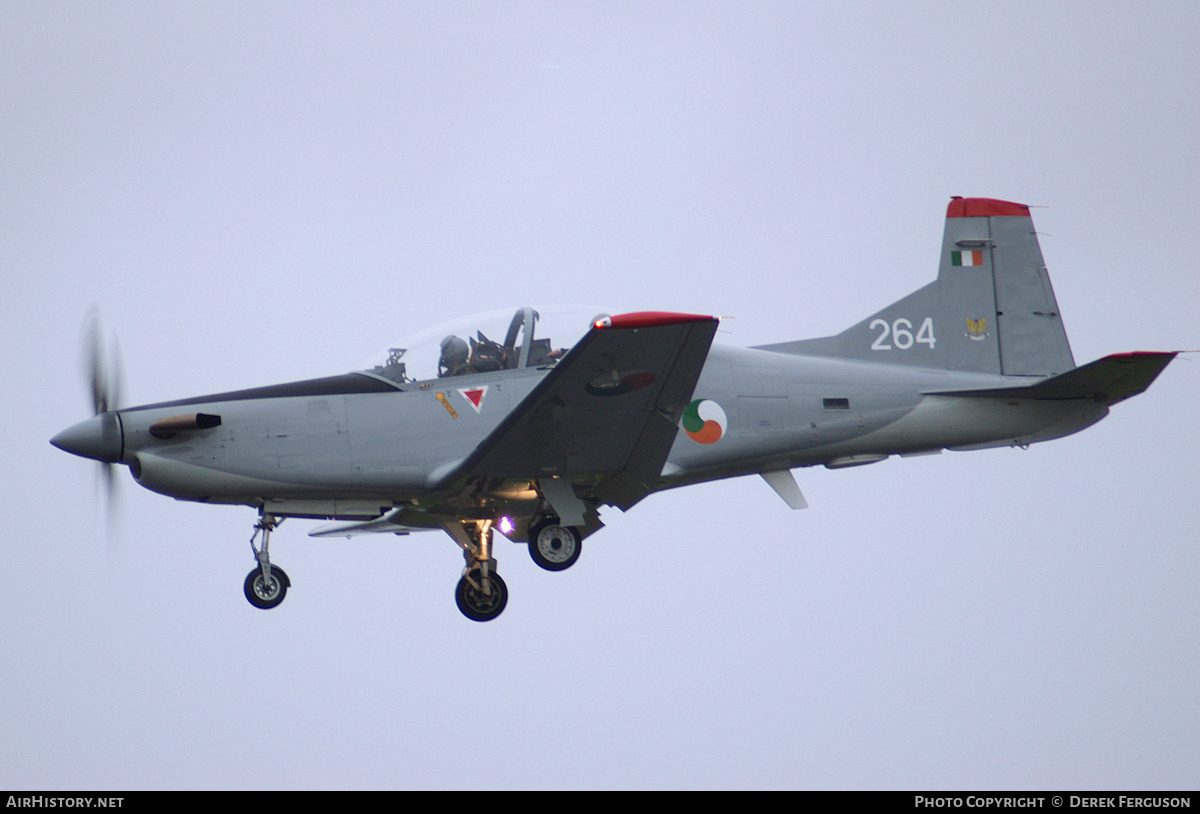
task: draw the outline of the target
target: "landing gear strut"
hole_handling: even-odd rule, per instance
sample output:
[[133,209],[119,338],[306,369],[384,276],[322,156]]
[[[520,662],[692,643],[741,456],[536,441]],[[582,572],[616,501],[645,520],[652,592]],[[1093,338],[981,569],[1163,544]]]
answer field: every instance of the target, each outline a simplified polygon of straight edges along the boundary
[[[282,521],[269,514],[262,513],[250,541],[251,548],[259,565],[248,574],[244,584],[244,590],[247,600],[255,607],[263,610],[274,608],[282,602],[290,585],[290,580],[282,569],[270,563],[268,550],[270,534]],[[261,549],[255,547],[254,541],[261,530],[263,536]]]
[[463,573],[456,587],[455,598],[460,611],[469,619],[481,622],[493,620],[505,609],[508,596],[507,587],[496,571],[496,560],[491,556],[492,542],[492,520],[461,524],[455,523],[446,529],[462,549],[466,563]]

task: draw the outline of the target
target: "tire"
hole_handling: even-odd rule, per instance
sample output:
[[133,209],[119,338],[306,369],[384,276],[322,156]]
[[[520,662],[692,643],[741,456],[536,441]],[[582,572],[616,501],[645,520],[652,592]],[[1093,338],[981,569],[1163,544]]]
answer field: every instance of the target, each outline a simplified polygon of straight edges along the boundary
[[[506,606],[508,595],[507,588],[503,580],[494,572],[489,572],[488,579],[492,593],[486,595],[469,582],[466,576],[460,579],[456,588],[455,597],[459,610],[469,619],[480,622],[489,621],[499,616]],[[481,575],[479,570],[472,570],[469,576],[478,584]]]
[[270,565],[270,584],[264,581],[261,567],[254,568],[248,575],[244,584],[244,590],[247,600],[255,607],[261,609],[271,609],[279,605],[285,598],[290,581],[285,572],[275,565]]
[[534,528],[530,535],[528,547],[530,555],[534,562],[543,569],[551,571],[562,571],[572,566],[579,558],[582,548],[582,542],[578,531],[574,528],[551,523],[545,523]]

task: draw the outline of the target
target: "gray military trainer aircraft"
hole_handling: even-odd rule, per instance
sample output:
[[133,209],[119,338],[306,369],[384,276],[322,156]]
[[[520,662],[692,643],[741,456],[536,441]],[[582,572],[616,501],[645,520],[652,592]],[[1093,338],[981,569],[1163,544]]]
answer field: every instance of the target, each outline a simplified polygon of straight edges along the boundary
[[455,593],[460,611],[474,621],[494,620],[506,606],[508,592],[493,555],[494,531],[525,545],[538,566],[556,572],[576,563],[583,539],[600,529],[599,506],[628,509],[656,490],[757,473],[794,509],[807,505],[790,470],[818,465],[836,469],[874,463],[890,457],[1030,444],[1072,434],[1104,418],[1110,406],[1144,391],[1177,353],[1124,352],[1076,368],[1027,206],[995,199],[955,197],[948,206],[938,279],[835,336],[745,348],[713,345],[717,317],[666,312],[545,314],[526,307],[435,329],[393,348],[369,368],[337,376],[119,409],[100,363],[93,355],[95,416],[56,435],[50,443],[72,454],[128,467],[139,485],[180,500],[252,506],[259,512],[250,546],[257,562],[245,581],[245,595],[255,608],[273,608],[283,600],[291,581],[268,555],[270,534],[285,517],[334,520],[310,533],[315,536],[442,529],[462,549],[466,563]]

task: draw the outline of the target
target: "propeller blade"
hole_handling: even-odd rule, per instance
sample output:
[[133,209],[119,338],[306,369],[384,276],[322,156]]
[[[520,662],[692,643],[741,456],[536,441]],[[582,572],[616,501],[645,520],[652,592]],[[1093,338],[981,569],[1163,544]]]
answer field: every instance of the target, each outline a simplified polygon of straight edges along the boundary
[[106,359],[103,337],[98,309],[93,307],[87,318],[84,331],[85,361],[91,392],[93,411],[98,414],[118,409],[120,404],[121,378],[121,367],[118,354],[115,350],[111,356]]
[[114,513],[119,493],[119,481],[116,475],[115,468],[116,464],[100,462],[99,479],[101,483],[107,512],[110,516]]
[[[121,402],[121,364],[116,341],[114,336],[112,354],[106,356],[99,310],[94,306],[86,318],[84,328],[84,346],[85,378],[89,380],[92,408],[97,415],[119,409]],[[115,523],[119,498],[119,484],[114,467],[115,463],[101,461],[97,477],[97,488],[103,492],[103,502],[108,522],[109,545],[111,550],[115,537]]]
[[119,511],[121,503],[120,492],[120,481],[115,470],[115,464],[100,463],[99,480],[98,485],[103,492],[103,508],[106,524],[106,534],[110,559],[119,553],[118,538],[118,529]]

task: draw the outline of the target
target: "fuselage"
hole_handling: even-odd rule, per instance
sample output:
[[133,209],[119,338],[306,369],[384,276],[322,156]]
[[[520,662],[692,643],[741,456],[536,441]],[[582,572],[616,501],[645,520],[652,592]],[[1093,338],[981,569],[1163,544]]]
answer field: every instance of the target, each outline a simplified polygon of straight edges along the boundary
[[[115,414],[120,443],[112,439],[112,417],[98,416],[62,435],[94,422],[98,433],[106,421],[112,459],[128,464],[138,482],[147,488],[182,500],[269,506],[274,514],[337,518],[367,518],[430,494],[538,384],[550,367],[478,373],[397,384],[363,373],[125,409]],[[823,465],[835,468],[875,462],[888,456],[1031,443],[1076,432],[1106,415],[1105,406],[1082,400],[980,399],[936,393],[1029,384],[1028,377],[1004,377],[722,346],[712,346],[691,402],[710,423],[706,432],[688,432],[686,415],[659,478],[659,488],[788,468]],[[193,414],[219,417],[218,425],[169,434],[151,429],[164,419]]]

